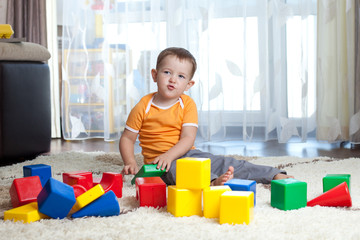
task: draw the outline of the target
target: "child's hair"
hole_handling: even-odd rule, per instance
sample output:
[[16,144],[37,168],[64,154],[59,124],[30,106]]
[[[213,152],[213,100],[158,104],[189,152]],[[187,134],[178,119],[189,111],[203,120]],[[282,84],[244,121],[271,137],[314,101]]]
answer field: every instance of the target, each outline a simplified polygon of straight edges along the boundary
[[183,48],[174,47],[170,47],[165,49],[158,55],[156,67],[157,71],[160,67],[161,63],[166,56],[172,55],[176,56],[179,60],[189,60],[192,64],[193,66],[190,78],[191,80],[197,68],[197,64],[195,59],[193,55],[187,50]]

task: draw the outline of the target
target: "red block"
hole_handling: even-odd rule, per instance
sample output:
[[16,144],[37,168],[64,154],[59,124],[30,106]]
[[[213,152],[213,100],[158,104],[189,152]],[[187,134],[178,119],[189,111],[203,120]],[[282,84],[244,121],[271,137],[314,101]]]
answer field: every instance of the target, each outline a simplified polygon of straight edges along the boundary
[[84,186],[77,184],[73,185],[72,186],[74,190],[75,198],[76,198],[87,191],[87,190]]
[[139,202],[140,206],[158,207],[162,207],[166,206],[166,185],[160,177],[138,177],[140,178],[136,178],[135,182],[136,186],[136,197]]
[[350,207],[352,206],[352,202],[348,187],[346,182],[343,182],[337,186],[327,191],[321,195],[308,202],[306,205],[310,207],[318,205],[320,206],[335,207]]
[[92,174],[91,172],[81,171],[74,171],[76,172],[63,173],[63,182],[71,186],[74,185],[81,185],[85,187],[88,190],[93,187],[93,179]]
[[123,181],[122,176],[120,173],[104,172],[101,180],[100,183],[103,188],[105,192],[112,190],[118,198],[121,198],[122,197],[122,193]]
[[29,177],[20,178],[14,179],[14,180],[9,191],[13,208],[15,208],[32,202],[36,202],[37,201],[37,197],[40,192],[42,189],[42,185],[39,176],[31,176]]

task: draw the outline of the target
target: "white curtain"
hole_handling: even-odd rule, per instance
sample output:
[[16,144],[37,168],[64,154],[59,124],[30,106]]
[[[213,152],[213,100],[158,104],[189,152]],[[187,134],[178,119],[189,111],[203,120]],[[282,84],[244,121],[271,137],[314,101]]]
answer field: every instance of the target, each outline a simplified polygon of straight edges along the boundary
[[355,95],[358,94],[355,90],[355,71],[354,67],[355,51],[355,0],[341,1],[336,1],[320,0],[318,3],[318,40],[317,49],[318,53],[317,65],[318,95],[317,104],[318,108],[317,115],[318,122],[317,129],[317,136],[319,140],[336,141],[350,140],[355,143],[360,143],[359,137],[355,137],[360,128],[360,111],[355,105]]
[[[63,39],[64,43],[63,86],[63,133],[66,139],[81,139],[91,137],[103,137],[107,140],[117,139],[120,135],[128,113],[142,96],[157,89],[150,76],[150,69],[155,67],[157,54],[166,47],[175,46],[186,48],[193,53],[198,63],[198,70],[194,78],[196,84],[188,93],[197,103],[199,114],[199,139],[205,141],[229,140],[233,139],[249,141],[276,139],[280,142],[297,141],[306,141],[309,134],[315,130],[316,112],[315,103],[316,87],[315,76],[317,8],[316,0],[304,0],[176,0],[108,1],[64,0],[64,21]],[[104,73],[93,72],[89,73],[90,56],[93,49],[101,49],[91,55],[102,55],[98,59],[104,66]],[[68,55],[70,49],[84,49],[75,51],[83,53],[84,66],[76,60],[76,55]],[[103,101],[96,105],[86,100],[90,92],[91,96],[101,94]],[[96,130],[91,124],[96,122],[96,115],[100,120],[101,127]],[[101,87],[90,90],[95,79]],[[74,81],[69,71],[73,66],[76,74]],[[114,60],[114,50],[119,59]],[[112,120],[105,120],[109,115]]]

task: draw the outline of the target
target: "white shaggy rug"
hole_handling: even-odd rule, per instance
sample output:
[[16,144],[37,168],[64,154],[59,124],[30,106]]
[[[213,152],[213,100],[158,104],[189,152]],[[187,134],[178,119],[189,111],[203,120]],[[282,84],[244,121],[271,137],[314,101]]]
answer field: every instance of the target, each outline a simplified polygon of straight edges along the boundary
[[[79,171],[92,171],[95,177],[101,177],[104,171],[120,172],[123,164],[119,153],[89,152],[67,152],[49,156],[41,156],[34,160],[0,168],[0,239],[114,239],[209,239],[317,239],[360,239],[360,159],[351,158],[347,159],[276,157],[257,158],[249,159],[252,163],[270,165],[285,169],[298,180],[308,182],[308,201],[322,193],[322,177],[330,173],[342,173],[351,174],[351,192],[353,204],[352,208],[308,207],[297,210],[287,211],[278,210],[270,206],[270,185],[257,184],[257,203],[254,209],[254,220],[248,225],[220,225],[217,219],[209,219],[197,216],[177,218],[167,212],[165,208],[159,209],[139,207],[135,197],[135,188],[130,183],[132,176],[126,176],[123,191],[123,196],[119,201],[121,213],[119,216],[101,218],[91,217],[75,219],[66,218],[61,220],[49,219],[27,224],[3,220],[4,211],[11,209],[9,189],[14,178],[22,177],[24,165],[44,163],[52,166],[52,173],[54,178],[62,181],[62,172]],[[141,163],[141,157],[137,155],[137,160]],[[235,157],[241,159],[240,155]]]

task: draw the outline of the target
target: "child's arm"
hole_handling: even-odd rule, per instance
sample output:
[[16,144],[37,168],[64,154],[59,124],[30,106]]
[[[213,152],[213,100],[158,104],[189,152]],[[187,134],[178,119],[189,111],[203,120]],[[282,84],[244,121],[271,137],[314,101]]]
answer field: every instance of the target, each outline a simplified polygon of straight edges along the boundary
[[119,145],[119,149],[123,160],[124,162],[124,167],[121,173],[126,175],[129,174],[136,174],[139,170],[138,166],[135,159],[134,150],[134,145],[138,134],[125,129],[120,139]]
[[191,149],[194,144],[196,136],[197,131],[197,127],[189,126],[185,126],[187,127],[183,127],[181,133],[180,138],[176,145],[175,145],[166,152],[163,154],[154,159],[155,160],[151,163],[157,164],[159,169],[160,167],[162,171],[163,170],[166,169],[166,171],[169,171],[172,161],[182,156]]

